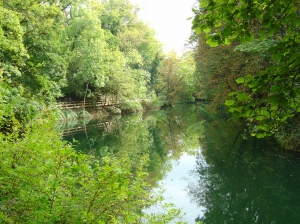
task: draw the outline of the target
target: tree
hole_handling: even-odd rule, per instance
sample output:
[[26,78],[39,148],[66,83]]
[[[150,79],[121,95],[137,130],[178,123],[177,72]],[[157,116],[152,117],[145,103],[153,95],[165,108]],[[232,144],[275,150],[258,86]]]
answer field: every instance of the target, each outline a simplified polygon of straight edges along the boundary
[[177,73],[179,77],[182,77],[182,91],[177,94],[180,95],[180,101],[185,102],[194,102],[196,98],[192,95],[195,93],[195,77],[196,65],[194,57],[194,52],[192,51],[186,51],[180,58],[179,64],[179,68]]
[[171,104],[181,102],[193,102],[194,100],[193,94],[194,94],[194,86],[195,65],[194,56],[192,51],[186,52],[179,58],[176,53],[172,51],[162,60],[157,79],[155,83],[155,88],[157,95],[161,96],[161,97],[166,99],[166,103]]
[[261,56],[262,54],[250,52],[250,47],[247,47],[247,53],[243,48],[247,46],[242,45],[236,46],[236,44],[228,45],[220,45],[213,48],[206,44],[204,35],[200,35],[195,49],[195,57],[197,70],[196,71],[196,89],[195,96],[199,99],[209,100],[210,104],[206,107],[213,113],[224,109],[224,102],[230,98],[228,94],[234,91],[246,91],[245,87],[237,84],[235,80],[242,76],[245,76],[250,73],[255,73],[260,71],[265,67],[267,63]]
[[156,91],[157,95],[164,95],[168,104],[171,104],[177,101],[177,97],[179,97],[176,93],[176,92],[181,86],[181,82],[182,78],[178,77],[177,74],[179,67],[178,62],[179,64],[179,59],[175,52],[173,51],[166,56],[162,62],[162,63],[158,80],[156,87]]
[[105,29],[109,30],[112,34],[116,36],[121,32],[123,31],[126,26],[130,26],[137,18],[136,11],[137,13],[137,9],[131,4],[129,0],[104,0],[100,2],[103,6],[105,10],[103,14],[102,14],[100,18],[102,22],[102,28]]
[[[0,2],[0,46],[1,50],[0,57],[0,102],[1,100],[0,125],[1,131],[8,133],[13,131],[17,136],[21,128],[24,133],[24,126],[38,111],[43,108],[42,97],[44,102],[48,103],[52,101],[55,95],[59,95],[60,91],[58,82],[64,75],[61,69],[64,63],[60,59],[59,54],[61,53],[58,49],[60,38],[61,25],[59,20],[61,15],[59,8],[54,5],[48,4],[43,4],[38,1],[20,1],[16,0],[8,1],[5,0]],[[20,129],[19,123],[24,124]],[[48,66],[50,63],[52,67]]]
[[271,62],[268,67],[262,71],[255,74],[240,77],[236,80],[238,84],[243,84],[250,90],[246,91],[237,91],[230,93],[231,99],[226,101],[226,105],[230,107],[230,111],[237,117],[241,117],[246,118],[248,122],[252,124],[252,136],[262,137],[273,134],[288,118],[297,115],[300,110],[300,103],[299,99],[300,89],[300,79],[299,75],[300,63],[300,54],[298,46],[300,42],[298,34],[300,23],[298,2],[287,0],[281,1],[274,1],[260,0],[255,2],[242,0],[240,1],[209,1],[207,0],[200,3],[199,8],[193,21],[193,28],[196,33],[206,33],[206,42],[212,46],[216,46],[220,44],[229,44],[233,41],[239,41],[242,43],[250,42],[259,48],[267,39],[271,39],[272,43],[268,44],[265,50],[271,54]]
[[98,98],[102,95],[113,95],[121,99],[129,99],[146,98],[149,89],[150,77],[152,73],[156,73],[158,64],[154,62],[161,49],[161,44],[154,37],[154,33],[149,27],[139,20],[136,14],[136,8],[129,1],[111,0],[110,1],[94,2],[87,2],[84,6],[80,5],[73,5],[69,7],[68,14],[68,24],[65,32],[68,40],[69,52],[69,61],[67,73],[67,86],[62,90],[66,94],[81,97],[87,96],[89,97]]
[[57,5],[51,2],[45,3],[41,1],[35,0],[22,1],[18,0],[13,0],[11,1],[3,1],[3,5],[8,9],[14,11],[17,15],[23,30],[23,37],[22,42],[26,50],[29,57],[23,58],[25,65],[22,71],[22,75],[15,79],[17,82],[21,83],[34,94],[50,99],[54,95],[59,96],[60,90],[60,81],[65,78],[67,62],[65,52],[63,36],[62,36],[64,28],[64,20],[61,8]]
[[157,56],[161,54],[161,44],[154,36],[155,34],[153,30],[149,28],[146,24],[136,19],[131,25],[126,27],[123,32],[118,35],[121,42],[120,48],[125,55],[127,60],[127,66],[130,71],[129,73],[133,74],[134,86],[136,86],[134,96],[141,98],[145,98],[152,88],[151,83],[152,78],[154,78],[158,72],[159,63],[156,63],[155,60],[157,60]]
[[69,45],[70,57],[67,74],[68,86],[64,89],[64,93],[77,95],[77,96],[86,98],[87,94],[91,92],[90,88],[99,88],[104,86],[107,79],[107,64],[106,66],[105,61],[107,50],[106,51],[105,33],[101,26],[101,22],[98,17],[99,12],[97,7],[93,5],[87,5],[85,8],[76,6],[71,9],[71,16],[67,30],[68,39],[71,40]]
[[3,8],[0,4],[1,11],[0,9],[0,18],[1,22],[0,31],[0,46],[1,50],[0,59],[1,73],[6,79],[8,78],[10,79],[16,77],[21,75],[20,69],[24,66],[24,62],[23,58],[29,57],[23,43],[22,39],[24,34],[22,27],[21,27],[19,18],[17,13],[11,10]]

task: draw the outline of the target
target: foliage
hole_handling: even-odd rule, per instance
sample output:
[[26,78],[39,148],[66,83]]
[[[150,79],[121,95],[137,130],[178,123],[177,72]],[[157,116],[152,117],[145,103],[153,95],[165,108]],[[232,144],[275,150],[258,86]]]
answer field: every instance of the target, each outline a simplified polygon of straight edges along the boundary
[[272,47],[276,46],[276,42],[274,40],[270,39],[265,39],[261,41],[256,40],[250,41],[252,42],[247,42],[243,44],[238,45],[234,50],[248,53],[256,53],[263,54],[262,56],[266,57],[270,56],[268,49],[270,49]]
[[67,71],[67,81],[68,87],[64,89],[67,94],[73,93],[75,95],[83,97],[86,93],[87,88],[90,83],[100,87],[104,85],[105,78],[101,68],[103,65],[103,51],[105,43],[103,40],[104,38],[104,33],[99,26],[100,22],[93,11],[89,8],[84,10],[79,7],[71,7],[71,12],[72,18],[70,18],[70,23],[66,30],[67,35],[69,40],[73,40],[69,44],[70,58]]
[[135,7],[131,4],[129,0],[104,0],[100,3],[102,4],[104,8],[104,12],[101,16],[100,18],[102,22],[102,28],[110,31],[115,36],[125,29],[127,25],[128,26],[132,25],[135,21],[137,17],[136,15],[136,11]]
[[[184,224],[188,224],[188,222],[184,221],[184,215],[186,214],[182,214],[181,210],[179,209],[174,208],[174,204],[172,203],[167,203],[165,204],[159,204],[155,205],[155,206],[159,212],[155,213],[146,212],[144,221],[143,219],[142,222],[145,223],[149,223],[153,224],[160,223],[167,223]],[[174,217],[174,214],[176,214],[176,219],[172,218]]]
[[111,106],[106,109],[109,113],[114,114],[121,114],[121,109],[117,107],[113,106]]
[[43,2],[34,0],[29,0],[25,2],[19,0],[5,1],[0,2],[1,12],[0,44],[2,51],[0,58],[0,73],[4,75],[6,80],[10,81],[12,86],[21,84],[29,94],[34,94],[51,102],[56,97],[60,97],[62,94],[81,98],[87,96],[95,99],[106,94],[115,94],[121,99],[129,99],[144,98],[151,90],[150,78],[156,76],[159,64],[158,55],[161,55],[161,44],[155,37],[155,32],[137,17],[137,8],[128,1],[113,0],[115,1],[74,0],[52,1]]
[[158,109],[161,108],[162,104],[163,104],[161,99],[160,98],[155,96],[155,94],[153,94],[153,96],[149,99],[143,99],[141,102],[141,104],[144,110]]
[[[71,223],[75,222],[102,223],[112,222],[125,223],[137,223],[143,217],[142,208],[155,202],[160,198],[151,199],[148,185],[146,181],[147,175],[143,170],[148,160],[146,154],[141,155],[138,160],[134,160],[134,173],[132,173],[133,164],[127,153],[123,153],[118,156],[113,156],[100,158],[76,152],[68,145],[62,142],[50,123],[40,117],[36,117],[35,122],[31,124],[30,131],[25,134],[23,138],[16,141],[1,134],[0,148],[1,152],[1,181],[0,187],[1,203],[0,208],[1,220],[8,222],[48,222]],[[172,206],[166,220],[179,214]]]
[[246,88],[237,84],[235,80],[241,77],[245,76],[251,72],[258,72],[263,69],[267,62],[261,58],[261,53],[250,53],[248,46],[240,45],[236,46],[232,45],[220,45],[214,48],[212,48],[205,43],[205,39],[203,35],[200,35],[198,39],[195,56],[197,69],[196,74],[197,76],[195,86],[196,92],[195,94],[198,99],[203,99],[211,101],[207,108],[213,113],[223,109],[225,101],[229,99],[228,94],[234,91],[241,91],[246,90]]
[[[158,100],[152,91],[151,79],[157,78],[161,57],[161,44],[156,40],[154,31],[136,17],[136,8],[129,1],[59,0],[44,1],[34,0],[2,0],[0,4],[0,147],[1,154],[0,175],[0,220],[6,223],[30,223],[34,222],[67,223],[138,223],[142,220],[148,223],[159,221],[166,222],[180,215],[180,211],[168,205],[165,215],[143,215],[143,208],[160,201],[162,197],[150,198],[151,190],[145,171],[148,165],[147,141],[139,154],[136,142],[144,138],[132,140],[114,155],[109,153],[101,157],[76,152],[72,147],[61,140],[61,136],[56,132],[52,120],[56,118],[71,119],[74,125],[76,117],[89,115],[84,111],[78,115],[71,111],[52,111],[54,99],[63,95],[95,98],[111,95],[123,99],[122,110],[134,112],[141,109],[141,103],[135,99],[151,96],[151,100]],[[145,137],[148,130],[139,133]],[[88,144],[92,146],[93,142],[88,140]],[[113,129],[107,125],[108,131]],[[128,132],[133,129],[129,125]]]
[[6,9],[0,4],[0,19],[1,23],[0,30],[0,49],[1,47],[0,64],[1,68],[0,73],[2,78],[2,74],[6,78],[10,78],[13,74],[13,78],[21,75],[20,70],[24,64],[22,57],[28,57],[28,55],[23,43],[22,44],[22,40],[24,33],[22,27],[21,27],[19,19],[16,12]]
[[73,121],[78,119],[79,118],[83,119],[84,118],[85,120],[89,120],[93,117],[92,116],[89,112],[85,110],[81,110],[75,111],[71,109],[61,110],[57,108],[52,108],[53,112],[54,119],[58,121],[68,121],[73,120]]
[[242,76],[236,80],[238,84],[243,84],[247,90],[235,91],[230,94],[231,99],[225,102],[234,116],[246,118],[249,123],[252,124],[252,135],[261,138],[272,134],[278,130],[280,126],[285,123],[288,118],[295,116],[299,111],[299,53],[298,46],[299,44],[298,31],[300,23],[298,2],[288,0],[282,1],[272,1],[260,0],[255,2],[241,1],[222,1],[201,1],[199,8],[193,21],[193,28],[196,33],[206,32],[205,37],[209,45],[214,46],[221,44],[229,44],[233,41],[239,41],[242,43],[253,41],[254,46],[253,50],[259,49],[269,53],[271,61],[265,69],[251,75]]
[[67,45],[69,48],[69,62],[67,72],[67,86],[63,88],[63,92],[68,95],[75,95],[79,97],[87,96],[96,99],[107,94],[113,94],[124,100],[129,99],[133,99],[144,98],[150,89],[150,76],[157,72],[158,63],[153,63],[156,59],[156,55],[161,53],[161,44],[154,37],[154,32],[144,23],[139,20],[136,14],[137,8],[128,1],[114,0],[116,1],[88,2],[84,7],[81,5],[71,5],[68,23],[65,32],[69,41]]
[[277,132],[275,136],[280,145],[287,150],[298,152],[300,151],[299,147],[300,145],[300,129],[299,131],[300,126],[299,117],[297,116],[294,117],[288,120],[287,124],[282,128],[281,128],[279,132]]
[[26,131],[26,125],[34,120],[34,117],[42,111],[46,111],[48,109],[43,102],[41,102],[35,97],[28,99],[25,91],[22,85],[19,85],[15,87],[11,87],[5,80],[0,78],[0,131],[5,134],[17,136]]
[[165,104],[170,105],[180,102],[192,102],[195,100],[193,96],[194,92],[194,81],[195,63],[194,58],[192,52],[187,52],[180,57],[177,56],[175,52],[170,52],[162,61],[161,68],[157,77],[155,88],[157,95],[165,99]]
[[124,101],[126,102],[122,102],[122,104],[120,106],[121,111],[127,113],[133,113],[135,112],[142,111],[143,108],[142,107],[140,102],[136,101]]
[[[13,94],[20,97],[17,110],[22,111],[22,116],[28,116],[24,114],[29,111],[28,106],[33,104],[33,97],[37,102],[32,108],[43,102],[47,105],[51,105],[55,98],[65,95],[74,97],[98,99],[108,95],[112,95],[121,100],[134,100],[148,96],[153,96],[156,100],[156,95],[151,95],[152,88],[151,83],[151,77],[157,75],[159,63],[158,58],[161,54],[161,44],[155,37],[155,32],[137,17],[137,8],[128,1],[104,1],[68,0],[43,2],[35,0],[29,0],[25,2],[18,0],[9,1],[5,0],[0,2],[0,46],[2,50],[0,56],[0,77],[5,89],[11,89]],[[6,99],[11,98],[18,100],[7,93]],[[59,117],[65,117],[60,113]],[[131,107],[135,110],[140,108]],[[37,111],[41,109],[37,107]]]
[[[66,58],[64,54],[64,46],[62,46],[62,13],[59,7],[53,4],[42,4],[38,1],[31,0],[25,2],[17,0],[5,1],[0,2],[1,12],[9,12],[14,23],[6,24],[5,14],[1,30],[10,34],[6,34],[2,37],[0,42],[8,36],[7,40],[14,36],[16,37],[10,48],[16,52],[22,63],[18,65],[19,72],[12,70],[11,78],[14,84],[23,84],[26,88],[36,95],[40,94],[44,97],[49,99],[54,96],[59,96],[60,80],[64,78],[66,67]],[[5,64],[13,64],[17,57],[10,54],[14,53],[11,50],[4,48]]]

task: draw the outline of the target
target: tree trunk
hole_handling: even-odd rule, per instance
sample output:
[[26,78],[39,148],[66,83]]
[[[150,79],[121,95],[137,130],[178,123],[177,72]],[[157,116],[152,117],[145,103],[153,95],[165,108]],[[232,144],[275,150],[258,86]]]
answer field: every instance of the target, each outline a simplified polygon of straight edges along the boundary
[[87,92],[89,83],[90,83],[90,80],[89,80],[86,86],[85,95],[84,96],[83,109],[85,112],[85,105]]

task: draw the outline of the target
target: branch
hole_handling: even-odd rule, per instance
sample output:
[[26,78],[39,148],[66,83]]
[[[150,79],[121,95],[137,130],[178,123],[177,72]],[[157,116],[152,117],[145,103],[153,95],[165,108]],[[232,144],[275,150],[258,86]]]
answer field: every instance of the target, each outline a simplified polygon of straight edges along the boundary
[[15,9],[10,5],[4,0],[3,1],[3,3],[7,6],[12,9]]

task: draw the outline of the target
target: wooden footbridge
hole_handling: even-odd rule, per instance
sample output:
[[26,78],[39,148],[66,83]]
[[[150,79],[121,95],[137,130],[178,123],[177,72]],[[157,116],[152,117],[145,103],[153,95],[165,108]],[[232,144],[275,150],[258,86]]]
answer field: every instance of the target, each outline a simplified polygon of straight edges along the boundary
[[57,102],[56,105],[57,105],[59,109],[63,110],[70,109],[90,108],[96,108],[110,106],[114,106],[119,104],[120,102],[117,100],[111,100],[107,101],[103,100],[104,101],[101,100],[97,101],[85,101],[85,105],[83,101],[62,102]]

